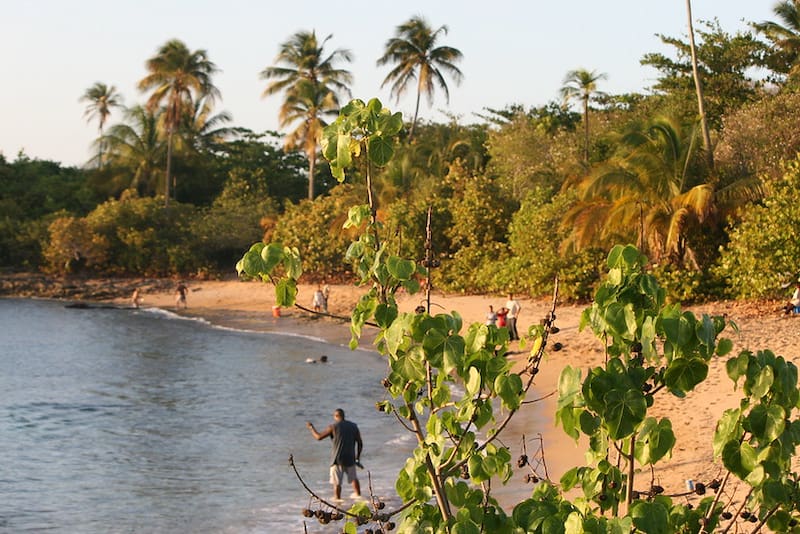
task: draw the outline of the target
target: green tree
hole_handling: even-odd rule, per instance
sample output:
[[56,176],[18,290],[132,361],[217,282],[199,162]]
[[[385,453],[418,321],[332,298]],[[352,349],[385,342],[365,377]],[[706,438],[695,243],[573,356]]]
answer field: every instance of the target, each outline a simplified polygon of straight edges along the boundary
[[[99,136],[103,138],[103,128],[105,124],[112,112],[112,108],[118,107],[122,107],[123,100],[121,95],[113,85],[109,86],[101,82],[97,82],[86,90],[80,100],[87,103],[84,114],[88,121],[97,120],[98,126]],[[103,146],[99,144],[98,148],[97,163],[98,167],[101,167],[103,163]]]
[[[771,352],[743,353],[727,362],[727,373],[735,383],[744,378],[742,403],[723,417],[714,436],[714,452],[730,475],[708,484],[717,494],[705,497],[695,506],[671,498],[648,477],[642,483],[640,473],[669,455],[676,442],[669,419],[648,416],[649,409],[666,395],[683,397],[706,379],[712,358],[730,353],[732,342],[719,337],[726,325],[724,317],[697,316],[665,302],[665,293],[645,270],[649,261],[632,246],[615,246],[607,258],[608,274],[581,319],[581,328],[588,326],[606,346],[606,364],[592,369],[583,380],[579,369],[565,368],[559,382],[557,421],[571,437],[588,436],[587,464],[568,471],[559,483],[541,480],[530,496],[507,515],[493,494],[494,482],[506,482],[512,475],[511,452],[500,437],[533,386],[555,318],[555,305],[541,325],[528,332],[534,346],[518,373],[510,370],[507,330],[476,322],[462,334],[462,319],[456,312],[431,315],[430,300],[422,313],[400,313],[395,296],[400,289],[415,294],[433,262],[421,265],[393,254],[386,246],[385,229],[375,217],[374,195],[367,192],[368,204],[350,207],[345,226],[361,234],[346,252],[360,283],[369,286],[350,317],[354,348],[367,321],[378,326],[375,344],[387,361],[386,396],[375,405],[409,432],[418,445],[398,474],[395,487],[403,505],[391,510],[375,496],[346,510],[324,500],[304,482],[291,456],[290,465],[321,507],[323,523],[347,517],[344,533],[355,534],[359,525],[373,522],[380,531],[395,529],[394,516],[399,517],[399,532],[482,533],[644,532],[654,534],[711,532],[734,505],[734,498],[721,500],[731,475],[738,477],[751,489],[745,500],[757,516],[753,534],[765,527],[784,532],[796,523],[798,486],[791,462],[800,439],[796,410],[799,397],[796,366]],[[402,120],[374,101],[352,101],[325,132],[324,152],[340,181],[355,158],[364,158],[368,190],[371,165],[382,166],[393,156],[395,134],[402,128]],[[236,266],[240,273],[276,283],[277,304],[288,307],[297,303],[297,281],[303,272],[299,248],[259,242],[251,246]],[[520,455],[516,465],[524,469],[530,460]],[[697,485],[697,495],[705,494],[705,485]],[[324,509],[336,509],[335,518]]]
[[284,92],[285,98],[279,113],[280,126],[285,127],[298,122],[298,126],[287,136],[285,144],[287,149],[300,148],[307,154],[309,168],[308,185],[308,199],[313,200],[318,141],[323,127],[327,124],[325,118],[337,114],[339,106],[338,94],[350,94],[349,85],[352,81],[351,72],[337,67],[337,62],[351,62],[353,56],[349,50],[337,49],[326,55],[324,48],[332,34],[319,42],[314,32],[301,31],[296,33],[283,43],[275,60],[276,66],[264,68],[260,75],[262,79],[271,80],[264,91],[263,96]]
[[692,69],[692,76],[694,83],[697,98],[698,112],[703,139],[703,145],[705,150],[707,163],[709,169],[713,170],[714,166],[713,151],[711,142],[710,133],[705,106],[705,102],[702,79],[701,79],[698,65],[697,52],[691,6],[691,0],[686,0],[687,19],[688,27],[690,57]]
[[126,121],[112,126],[104,137],[103,142],[108,148],[108,157],[111,164],[113,183],[109,192],[117,195],[127,188],[134,188],[141,194],[155,194],[158,183],[164,176],[160,170],[165,154],[165,146],[159,134],[159,113],[142,106],[136,106],[125,111]]
[[173,137],[184,120],[194,111],[193,103],[204,98],[210,103],[220,96],[217,88],[212,84],[212,76],[217,70],[215,64],[209,60],[205,50],[192,51],[180,40],[174,39],[161,46],[155,55],[146,61],[148,73],[138,84],[140,91],[152,91],[146,106],[152,111],[163,104],[165,108],[163,118],[167,136],[167,147],[165,181],[165,205],[169,205],[173,143]]
[[415,110],[408,139],[413,138],[418,116],[421,94],[425,93],[429,102],[432,102],[434,90],[438,84],[449,103],[449,91],[445,78],[446,73],[458,84],[464,76],[455,64],[462,59],[462,54],[458,49],[448,46],[437,46],[440,37],[447,34],[448,29],[445,25],[433,30],[423,17],[415,16],[396,28],[396,36],[386,41],[384,54],[376,61],[379,66],[390,64],[395,65],[383,81],[382,86],[392,82],[391,94],[399,101],[400,96],[405,92],[412,81],[416,80],[417,89]]
[[605,94],[597,90],[597,82],[607,78],[606,74],[584,69],[579,69],[568,72],[564,80],[564,84],[560,91],[563,99],[565,103],[574,100],[580,100],[582,109],[584,128],[584,163],[588,165],[589,159],[589,107],[590,101],[603,97]]
[[[707,222],[723,207],[721,192],[716,190],[717,183],[703,181],[695,160],[698,145],[696,128],[685,128],[675,119],[659,117],[646,124],[635,125],[615,137],[616,151],[610,159],[596,165],[578,184],[579,200],[565,215],[564,223],[573,230],[567,242],[579,249],[592,245],[623,241],[639,241],[655,260],[698,266],[694,251],[688,238],[692,229]],[[745,192],[751,184],[737,184]],[[728,198],[739,198],[730,191]]]
[[766,63],[780,74],[785,75],[792,79],[796,79],[800,71],[800,0],[781,0],[775,4],[773,10],[779,21],[767,21],[753,24],[754,28],[765,36],[777,49],[767,53]]
[[[694,28],[697,39],[696,46],[696,55],[698,74],[703,83],[705,109],[710,130],[721,127],[723,116],[748,102],[752,102],[760,96],[761,81],[752,77],[753,68],[761,64],[765,45],[757,40],[752,33],[739,31],[734,36],[723,30],[718,21],[702,22],[702,28]],[[659,71],[658,79],[653,88],[665,101],[664,108],[671,108],[670,114],[679,116],[684,120],[696,120],[698,116],[697,97],[694,79],[691,45],[682,39],[659,35],[662,42],[674,48],[675,58],[659,53],[649,53],[644,55],[640,62]]]
[[752,205],[743,211],[741,220],[730,232],[730,242],[724,247],[719,261],[721,274],[729,280],[729,286],[735,296],[744,298],[785,296],[782,287],[786,284],[797,281],[800,270],[800,229],[796,223],[800,214],[800,205],[797,201],[797,192],[800,187],[800,160],[796,159],[786,165],[784,177],[772,181],[762,205]]

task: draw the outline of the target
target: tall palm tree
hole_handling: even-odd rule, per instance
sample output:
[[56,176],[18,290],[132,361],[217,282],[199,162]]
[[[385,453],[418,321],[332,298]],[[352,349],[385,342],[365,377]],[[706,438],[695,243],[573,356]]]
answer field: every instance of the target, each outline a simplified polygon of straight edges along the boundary
[[773,11],[781,22],[767,21],[752,25],[762,33],[779,48],[782,58],[783,67],[788,75],[793,77],[800,74],[800,0],[781,0],[774,6]]
[[408,87],[412,80],[416,80],[417,92],[415,110],[408,139],[412,139],[417,121],[421,94],[425,93],[431,105],[436,84],[442,89],[449,104],[449,91],[444,75],[449,74],[458,85],[464,76],[455,64],[462,59],[463,55],[458,49],[447,46],[437,46],[437,40],[448,32],[448,26],[442,25],[434,31],[423,17],[416,16],[396,27],[396,36],[386,42],[384,54],[377,61],[377,65],[382,66],[390,63],[395,65],[384,80],[381,87],[392,82],[391,94],[398,100]]
[[[99,138],[103,138],[103,129],[106,122],[111,114],[113,107],[122,107],[123,101],[122,96],[118,92],[115,86],[109,86],[101,82],[97,82],[86,90],[79,100],[87,103],[84,114],[88,122],[96,119],[98,122]],[[98,142],[98,167],[102,166],[103,160],[103,145]]]
[[352,53],[345,49],[336,49],[328,54],[324,51],[325,45],[332,35],[328,36],[320,42],[314,32],[301,31],[296,33],[280,46],[280,50],[275,60],[276,65],[264,69],[260,74],[261,79],[272,80],[263,92],[264,97],[283,92],[286,96],[279,113],[279,120],[282,128],[301,120],[300,125],[285,138],[286,149],[302,148],[306,153],[309,164],[309,179],[308,196],[311,201],[314,197],[314,177],[319,135],[326,124],[324,117],[339,109],[339,94],[350,95],[349,84],[353,83],[351,72],[337,67],[337,62],[352,62]]
[[142,106],[136,106],[125,111],[125,122],[113,125],[98,143],[101,142],[108,147],[108,159],[111,166],[117,170],[117,189],[134,188],[141,194],[151,194],[155,192],[162,175],[158,168],[163,164],[165,148],[158,127],[161,110],[152,111]]
[[698,104],[698,110],[703,138],[706,160],[709,169],[713,171],[714,167],[713,151],[711,143],[710,134],[705,107],[703,87],[700,77],[694,35],[691,5],[691,0],[686,0],[686,7],[687,11],[690,51],[693,76]]
[[138,83],[141,91],[153,90],[146,104],[151,111],[163,104],[165,108],[163,119],[167,134],[167,149],[165,195],[165,206],[169,204],[171,175],[170,171],[173,147],[173,137],[183,120],[192,113],[194,101],[204,98],[211,104],[221,94],[213,84],[211,78],[218,69],[208,58],[205,50],[190,51],[182,41],[174,39],[167,42],[145,63],[149,74]]
[[578,69],[568,72],[563,81],[564,84],[560,91],[563,101],[567,103],[573,100],[580,100],[582,107],[584,130],[584,162],[588,165],[589,157],[589,101],[605,96],[605,94],[597,90],[597,82],[607,78],[606,74],[584,69]]
[[214,145],[221,142],[234,133],[234,129],[223,125],[231,122],[233,118],[229,112],[225,111],[214,114],[213,108],[206,97],[194,102],[191,114],[180,124],[179,135],[176,139],[176,147],[197,153],[206,150],[213,150]]

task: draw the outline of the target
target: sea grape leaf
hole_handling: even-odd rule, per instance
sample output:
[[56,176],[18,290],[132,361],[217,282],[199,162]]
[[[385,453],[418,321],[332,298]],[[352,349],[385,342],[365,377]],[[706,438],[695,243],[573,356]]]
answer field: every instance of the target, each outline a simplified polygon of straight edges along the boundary
[[745,383],[745,393],[749,392],[754,398],[761,398],[765,396],[771,387],[774,381],[774,373],[771,366],[765,366],[761,370],[753,380],[750,376]]
[[653,464],[663,458],[668,456],[674,445],[676,440],[669,420],[665,418],[658,421],[654,418],[648,417],[643,424],[636,441],[635,452],[635,459],[642,464]]
[[297,292],[297,287],[294,279],[281,279],[275,287],[276,297],[276,303],[278,306],[289,307],[294,305],[295,303]]
[[696,357],[688,357],[684,358],[676,358],[670,363],[664,375],[664,380],[667,386],[671,390],[681,392],[686,392],[690,391],[698,384],[705,380],[708,373],[708,365],[702,358]]
[[416,266],[414,262],[394,256],[390,256],[387,260],[387,267],[390,274],[398,280],[403,281],[409,280],[416,273]]
[[282,245],[275,243],[271,243],[262,249],[260,255],[264,263],[263,268],[263,272],[270,273],[275,266],[282,261],[284,252]]
[[773,405],[767,406],[760,404],[753,408],[747,418],[750,425],[750,429],[754,436],[758,438],[761,443],[765,444],[776,439],[783,433],[785,428],[786,414],[783,408],[778,405]]
[[394,148],[390,138],[388,138],[381,136],[370,137],[368,144],[369,158],[376,166],[383,166],[390,161],[394,153]]
[[646,414],[647,406],[642,392],[638,390],[610,390],[603,399],[606,406],[605,420],[611,439],[621,439],[631,435],[638,424],[642,422]]
[[671,528],[667,508],[660,503],[656,502],[636,501],[631,508],[630,515],[633,521],[633,525],[640,531],[649,534],[671,534]]

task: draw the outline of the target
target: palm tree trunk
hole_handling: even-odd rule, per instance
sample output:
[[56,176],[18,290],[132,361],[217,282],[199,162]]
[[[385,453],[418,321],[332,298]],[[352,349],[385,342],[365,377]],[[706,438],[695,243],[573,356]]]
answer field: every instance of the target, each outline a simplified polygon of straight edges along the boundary
[[308,189],[308,199],[313,201],[314,197],[314,178],[316,158],[316,147],[308,151],[309,166]]
[[167,157],[166,166],[165,193],[165,207],[168,207],[170,198],[170,191],[171,169],[172,145],[172,139],[173,137],[172,128],[170,127],[168,135]]
[[698,109],[700,118],[707,163],[710,171],[714,170],[714,161],[709,129],[704,104],[704,96],[699,73],[694,36],[691,5],[691,0],[686,0],[687,13],[688,19],[689,40],[690,46],[693,75],[696,91],[698,103]]
[[421,85],[421,79],[418,84],[418,88],[414,116],[409,134],[409,142],[413,137],[418,116],[422,88]]
[[584,132],[585,136],[584,143],[584,161],[588,167],[589,159],[589,117],[588,96],[586,96],[583,101],[584,115]]

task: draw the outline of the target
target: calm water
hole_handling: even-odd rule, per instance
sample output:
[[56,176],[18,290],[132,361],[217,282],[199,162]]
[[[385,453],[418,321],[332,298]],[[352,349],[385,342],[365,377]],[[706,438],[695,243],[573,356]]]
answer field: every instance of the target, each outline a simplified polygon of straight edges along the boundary
[[[395,476],[412,444],[406,435],[401,435],[392,419],[374,410],[374,402],[384,396],[380,382],[386,367],[374,353],[333,346],[314,339],[227,330],[153,310],[69,310],[56,301],[0,300],[0,532],[304,532],[301,512],[309,499],[286,462],[291,452],[307,483],[327,498],[331,493],[327,478],[330,442],[315,442],[304,425],[308,418],[320,429],[330,423],[333,409],[341,406],[360,427],[365,441],[364,464],[371,471],[373,489],[381,496],[392,497]],[[308,522],[309,532],[337,532],[339,527]],[[327,353],[332,363],[311,365],[304,360]],[[362,471],[362,489],[367,490],[367,473]]]

